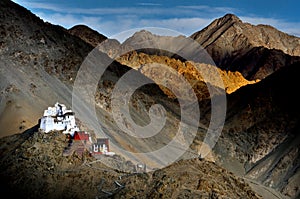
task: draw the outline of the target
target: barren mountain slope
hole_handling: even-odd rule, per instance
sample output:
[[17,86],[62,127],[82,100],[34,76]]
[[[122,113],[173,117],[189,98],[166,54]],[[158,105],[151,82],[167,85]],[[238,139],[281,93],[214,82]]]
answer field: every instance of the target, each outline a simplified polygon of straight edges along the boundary
[[[0,1],[1,17],[1,69],[1,113],[0,122],[3,135],[20,132],[36,124],[44,109],[58,101],[70,107],[72,96],[72,84],[79,66],[92,47],[77,37],[71,35],[61,27],[45,24],[23,8],[9,1]],[[289,66],[288,72],[280,71],[273,76],[257,84],[240,89],[229,96],[227,121],[222,135],[212,155],[212,161],[217,157],[216,162],[235,172],[240,168],[242,175],[244,165],[248,177],[275,188],[288,196],[295,197],[299,194],[299,171],[298,139],[297,135],[299,120],[298,98],[293,94],[297,92],[297,76],[299,67]],[[119,173],[91,169],[85,165],[84,158],[74,156],[64,159],[60,153],[65,143],[63,135],[59,133],[41,134],[32,129],[22,134],[1,138],[1,176],[3,191],[10,187],[13,193],[19,193],[24,196],[33,195],[40,199],[42,193],[47,197],[61,198],[61,195],[72,198],[81,197],[94,197],[98,194],[96,186],[101,184],[102,177],[110,183],[102,189],[111,191],[114,187],[113,180],[119,177]],[[147,175],[133,176],[123,179],[127,187],[115,196],[121,198],[124,193],[127,197],[144,195],[156,197],[157,195],[218,197],[247,198],[256,197],[248,186],[221,168],[210,162],[194,160],[183,160],[167,168]],[[112,142],[120,144],[126,150],[136,152],[146,152],[156,150],[172,140],[177,132],[180,115],[177,101],[168,99],[155,84],[140,88],[130,100],[130,114],[135,122],[143,126],[149,123],[149,107],[154,104],[161,104],[165,107],[167,116],[166,127],[157,135],[149,139],[133,139],[117,126],[111,114],[111,94],[116,82],[129,68],[114,61],[99,83],[95,96],[98,118]],[[201,112],[201,121],[195,141],[182,159],[199,156],[196,149],[206,133],[206,127],[210,117],[210,99],[200,102]],[[111,60],[106,55],[100,53],[103,62]],[[177,175],[183,168],[187,170],[187,174]],[[147,162],[151,158],[146,155],[142,157]],[[240,161],[233,164],[228,161],[236,159]],[[136,77],[141,74],[137,71],[133,71]],[[154,167],[151,163],[159,163],[151,160],[149,167]],[[214,179],[225,184],[216,184]],[[12,183],[7,186],[6,178]],[[17,125],[13,133],[12,125]],[[180,192],[174,191],[180,186]],[[91,157],[85,157],[88,162]],[[31,124],[27,125],[30,119]],[[193,182],[189,183],[190,178]]]
[[230,14],[225,15],[225,16],[214,21],[204,29],[189,36],[200,43],[209,53],[220,68],[232,71],[238,71],[242,73],[244,77],[250,80],[257,79],[262,79],[283,66],[291,64],[298,60],[299,62],[300,50],[300,38],[286,34],[268,25],[259,25],[255,26],[248,23],[243,23],[237,16]]

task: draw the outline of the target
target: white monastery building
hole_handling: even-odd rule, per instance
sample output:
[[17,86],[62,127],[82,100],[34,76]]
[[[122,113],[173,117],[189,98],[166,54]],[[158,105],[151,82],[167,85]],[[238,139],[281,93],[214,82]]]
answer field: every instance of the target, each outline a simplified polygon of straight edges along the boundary
[[74,112],[71,111],[73,110],[67,110],[65,105],[57,102],[54,107],[48,107],[48,109],[44,111],[43,117],[41,118],[40,125],[40,129],[46,133],[47,133],[53,130],[63,131],[64,134],[70,134],[72,137],[76,131],[80,131],[76,124],[75,119]]
[[[40,130],[45,133],[48,133],[52,131],[63,131],[64,134],[69,134],[72,136],[69,138],[75,141],[82,141],[92,143],[91,137],[88,133],[84,131],[80,131],[79,127],[77,127],[75,119],[75,113],[71,110],[67,110],[66,106],[57,102],[53,107],[48,107],[48,109],[44,111],[43,117],[40,120]],[[109,138],[98,138],[96,143],[94,143],[90,148],[90,152],[94,155],[103,155],[101,154],[113,156],[116,153],[109,151]],[[79,147],[78,149],[80,152],[82,148]]]

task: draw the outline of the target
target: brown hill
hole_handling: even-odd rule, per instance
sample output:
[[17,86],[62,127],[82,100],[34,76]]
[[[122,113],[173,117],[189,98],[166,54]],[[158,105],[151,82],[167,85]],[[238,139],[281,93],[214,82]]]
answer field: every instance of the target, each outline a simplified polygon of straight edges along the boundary
[[[87,43],[94,47],[96,47],[98,46],[99,49],[107,54],[111,57],[113,58],[117,53],[118,52],[121,45],[119,41],[115,39],[110,39],[96,31],[87,26],[83,25],[76,25],[68,30],[69,33],[73,35],[78,37]],[[99,46],[97,45],[101,44],[101,46]]]
[[189,36],[200,43],[208,52],[212,57],[215,62],[220,68],[232,71],[239,71],[248,79],[262,79],[281,67],[291,64],[299,59],[300,53],[300,38],[295,37],[279,31],[273,27],[266,25],[259,25],[255,26],[248,23],[243,23],[237,16],[230,14],[225,15],[225,16],[214,21],[204,29]]

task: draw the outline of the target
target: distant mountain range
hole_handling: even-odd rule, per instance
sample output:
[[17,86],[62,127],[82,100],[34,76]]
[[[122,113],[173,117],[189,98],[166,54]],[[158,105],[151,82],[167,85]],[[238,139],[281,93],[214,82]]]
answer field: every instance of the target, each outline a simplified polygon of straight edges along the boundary
[[[205,69],[216,66],[206,63],[195,63],[159,49],[162,42],[167,43],[184,36],[173,37],[156,35],[147,31],[138,31],[121,44],[84,25],[78,25],[68,30],[62,27],[46,23],[24,8],[9,0],[0,0],[0,86],[1,168],[1,185],[9,190],[7,194],[17,190],[20,195],[27,196],[30,189],[33,197],[39,198],[39,193],[43,192],[51,199],[51,194],[47,187],[65,187],[53,197],[59,197],[58,193],[65,194],[74,182],[72,178],[81,180],[80,173],[61,174],[59,169],[75,169],[83,166],[77,156],[70,159],[72,166],[66,164],[54,146],[62,146],[63,140],[60,134],[56,134],[43,136],[37,132],[36,126],[45,108],[59,101],[70,107],[72,103],[72,89],[78,71],[85,58],[99,43],[104,53],[98,52],[104,60],[111,60],[111,64],[101,80],[95,93],[95,106],[100,119],[112,141],[123,146],[127,150],[142,152],[157,149],[169,142],[177,131],[177,126],[180,119],[180,108],[172,93],[165,88],[154,84],[139,89],[132,98],[130,106],[132,119],[142,126],[149,123],[148,111],[150,106],[158,103],[164,106],[168,115],[167,126],[162,132],[150,139],[133,139],[118,128],[111,114],[111,96],[114,86],[120,77],[133,68],[138,73],[143,72],[142,64],[157,63],[164,64],[176,70],[191,82],[195,83],[193,87],[198,97],[201,114],[198,133],[189,150],[196,153],[197,146],[203,141],[211,116],[211,97],[207,93],[207,86],[201,77],[195,71],[192,64],[198,64]],[[298,78],[300,66],[300,38],[283,33],[268,25],[253,25],[243,22],[235,15],[229,14],[214,21],[204,29],[187,37],[196,41],[205,48],[215,63],[225,85],[227,102],[227,114],[222,134],[212,151],[210,160],[183,160],[153,174],[130,178],[122,193],[127,196],[131,194],[143,198],[146,192],[149,196],[171,196],[173,192],[180,196],[185,194],[189,196],[246,198],[280,198],[295,199],[300,197],[300,172],[299,137],[300,107],[298,94],[299,86]],[[197,186],[180,187],[180,192],[176,192],[178,186],[189,183],[191,177],[171,177],[182,168],[205,176],[193,175],[193,181],[197,182]],[[158,49],[144,49],[131,51],[136,43],[147,41]],[[157,74],[150,71],[144,75],[154,80],[165,78],[165,74]],[[98,184],[92,180],[101,180],[93,175],[83,178],[94,187]],[[214,187],[215,179],[222,179],[229,183]],[[117,174],[101,173],[105,178],[118,177]],[[73,186],[74,196],[83,196],[83,192],[91,189],[77,193]],[[127,52],[116,59],[111,59],[120,52]],[[58,139],[47,148],[49,139]],[[96,174],[85,169],[83,175]],[[146,188],[141,187],[146,180],[150,186]],[[46,179],[60,184],[48,184]],[[32,181],[33,172],[38,183]],[[224,168],[228,171],[216,172]],[[93,161],[89,156],[86,161]],[[93,187],[93,195],[97,188]],[[140,186],[138,190],[133,186]]]
[[[238,17],[232,14],[228,14],[223,17],[215,20],[209,25],[200,31],[194,33],[189,37],[200,43],[199,44],[206,49],[213,59],[216,65],[221,69],[233,72],[238,71],[248,80],[261,80],[283,66],[289,65],[299,61],[300,51],[300,38],[292,36],[280,31],[269,25],[259,25],[255,26],[241,21]],[[147,31],[141,31],[136,33],[118,46],[116,43],[109,48],[116,48],[116,47],[130,50],[130,46],[142,40],[146,40],[154,46],[159,47],[160,43],[169,40],[175,39],[177,38],[155,35]],[[82,28],[76,32],[81,33],[79,34],[74,33],[74,30],[81,26],[75,26],[68,31],[88,42],[92,32],[94,33],[92,38],[101,38],[96,42],[90,43],[95,47],[104,40],[100,39],[106,37],[88,27]],[[150,52],[148,50],[147,54],[157,54],[157,52]],[[108,39],[107,43],[111,43],[110,39]]]

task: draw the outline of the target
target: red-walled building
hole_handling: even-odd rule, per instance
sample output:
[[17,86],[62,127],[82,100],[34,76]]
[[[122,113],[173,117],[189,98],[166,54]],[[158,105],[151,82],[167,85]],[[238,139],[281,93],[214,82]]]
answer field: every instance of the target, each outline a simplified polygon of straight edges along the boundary
[[89,134],[87,132],[83,131],[76,131],[74,134],[73,138],[75,141],[78,140],[89,141],[90,139]]

